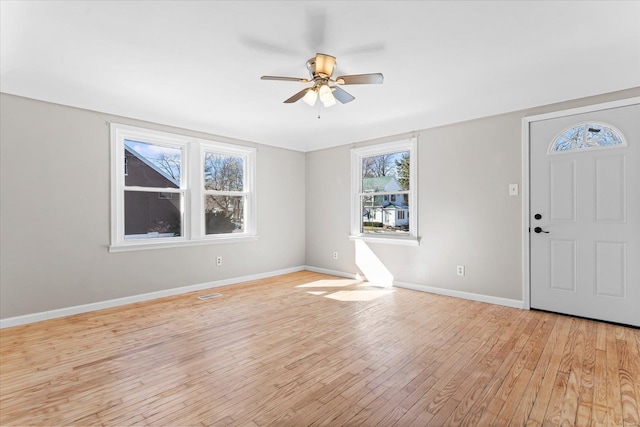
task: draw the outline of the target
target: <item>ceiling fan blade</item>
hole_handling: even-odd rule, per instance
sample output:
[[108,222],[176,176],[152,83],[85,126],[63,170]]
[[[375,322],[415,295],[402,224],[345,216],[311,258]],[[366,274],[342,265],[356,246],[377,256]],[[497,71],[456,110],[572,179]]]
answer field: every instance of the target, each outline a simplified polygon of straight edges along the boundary
[[356,98],[350,94],[339,87],[335,86],[333,87],[332,88],[334,97],[340,102],[344,104],[352,101]]
[[326,20],[327,22],[326,12],[322,9],[317,9],[315,10],[308,10],[306,14],[306,24],[305,26],[307,30],[305,34],[306,44],[308,49],[311,50],[322,48],[324,44],[326,31]]
[[382,84],[384,79],[382,73],[373,73],[369,74],[349,75],[337,77],[335,80],[338,84],[348,85],[349,84]]
[[306,83],[310,82],[311,81],[305,78],[288,77],[276,76],[261,76],[261,80],[265,80],[286,81],[292,81]]
[[303,98],[306,93],[309,89],[310,88],[305,88],[284,101],[284,103],[294,103]]

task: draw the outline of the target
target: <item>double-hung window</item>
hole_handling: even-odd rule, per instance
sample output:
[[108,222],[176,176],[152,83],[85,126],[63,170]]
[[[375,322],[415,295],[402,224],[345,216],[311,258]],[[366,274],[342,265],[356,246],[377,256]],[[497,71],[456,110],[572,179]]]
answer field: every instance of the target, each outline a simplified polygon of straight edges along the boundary
[[112,176],[111,211],[111,251],[180,246],[256,238],[255,217],[255,149],[119,124],[111,124],[111,172]]
[[351,238],[377,242],[411,245],[418,245],[417,220],[417,141],[413,139],[351,149]]

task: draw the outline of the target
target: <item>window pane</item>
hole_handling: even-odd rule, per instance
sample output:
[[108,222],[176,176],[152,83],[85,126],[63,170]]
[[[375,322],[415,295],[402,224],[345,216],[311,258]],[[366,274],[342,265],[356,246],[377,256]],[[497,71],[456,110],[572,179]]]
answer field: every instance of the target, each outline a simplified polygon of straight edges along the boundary
[[182,193],[142,192],[125,191],[124,210],[125,220],[125,239],[144,239],[164,237],[174,237],[182,235],[181,207],[182,199]]
[[565,131],[553,141],[549,152],[560,152],[574,150],[579,150],[593,148],[608,147],[620,145],[625,145],[621,135],[606,125],[594,123],[587,123],[575,126]]
[[136,186],[166,188],[180,188],[181,154],[181,149],[128,140],[125,140],[124,144],[125,180],[125,186]]
[[[407,195],[398,193],[390,195],[367,195],[361,196],[362,222],[361,233],[369,233],[403,235],[409,234],[409,205]],[[391,199],[395,199],[392,203]]]
[[409,190],[410,174],[410,156],[409,151],[387,154],[362,158],[362,188],[363,192],[385,192],[403,190]]
[[205,229],[207,234],[235,233],[244,231],[244,206],[245,196],[217,196],[207,195],[205,198]]
[[215,153],[207,152],[204,159],[204,178],[206,190],[229,191],[243,191],[244,170],[243,165],[243,158]]

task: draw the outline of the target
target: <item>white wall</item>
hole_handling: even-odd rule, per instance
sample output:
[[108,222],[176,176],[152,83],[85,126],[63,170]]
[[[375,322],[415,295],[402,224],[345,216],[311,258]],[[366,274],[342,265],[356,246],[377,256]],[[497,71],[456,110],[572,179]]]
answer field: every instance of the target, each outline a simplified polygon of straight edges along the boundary
[[[305,232],[304,153],[244,142],[73,108],[1,94],[0,119],[1,124],[0,139],[1,176],[0,199],[1,234],[0,245],[0,315],[3,319],[220,280],[264,273],[302,266],[305,261]],[[109,129],[109,121],[257,147],[257,173],[258,241],[113,253],[108,253],[110,222]],[[223,266],[215,267],[215,256],[223,256]]]
[[[317,268],[353,274],[367,274],[367,261],[377,265],[373,270],[386,270],[396,283],[420,289],[436,288],[444,293],[476,294],[515,302],[522,301],[522,196],[508,196],[508,184],[522,185],[522,118],[528,115],[560,110],[640,95],[640,87],[631,90],[470,121],[416,132],[419,137],[418,145],[419,213],[418,228],[421,246],[413,247],[373,243],[358,247],[349,238],[349,158],[350,148],[405,138],[410,135],[403,135],[307,153],[306,166],[307,216],[306,263]],[[462,277],[456,274],[456,265],[466,266],[466,275]],[[331,258],[334,251],[339,251],[338,261]]]

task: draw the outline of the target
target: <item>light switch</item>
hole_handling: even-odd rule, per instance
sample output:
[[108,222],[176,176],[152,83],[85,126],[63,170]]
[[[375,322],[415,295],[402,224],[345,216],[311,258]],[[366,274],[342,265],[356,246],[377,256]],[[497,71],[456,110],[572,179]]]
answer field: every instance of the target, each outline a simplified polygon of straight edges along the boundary
[[509,184],[509,195],[512,196],[517,196],[518,194],[518,184]]

